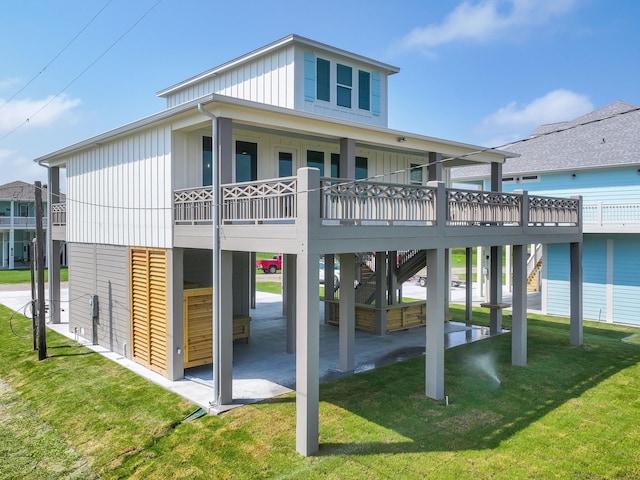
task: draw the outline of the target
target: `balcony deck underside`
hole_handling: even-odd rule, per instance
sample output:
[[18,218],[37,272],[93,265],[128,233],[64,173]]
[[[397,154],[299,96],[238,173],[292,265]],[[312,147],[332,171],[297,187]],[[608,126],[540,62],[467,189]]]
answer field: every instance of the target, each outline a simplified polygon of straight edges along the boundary
[[[581,241],[582,235],[578,227],[546,226],[499,226],[493,225],[449,226],[442,228],[436,226],[398,225],[365,225],[325,224],[309,230],[309,238],[298,237],[299,231],[304,235],[306,230],[297,228],[295,223],[288,224],[269,224],[221,225],[220,230],[220,247],[225,250],[246,251],[275,251],[283,253],[300,253],[304,251],[317,254],[363,251],[376,251],[509,245],[539,243],[568,243]],[[213,229],[211,225],[196,225],[194,226],[176,226],[174,232],[174,246],[180,248],[193,248],[212,249]]]

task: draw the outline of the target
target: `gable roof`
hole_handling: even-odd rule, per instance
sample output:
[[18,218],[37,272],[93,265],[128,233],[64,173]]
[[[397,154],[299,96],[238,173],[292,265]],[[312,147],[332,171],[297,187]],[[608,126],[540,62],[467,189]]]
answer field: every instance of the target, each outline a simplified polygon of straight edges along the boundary
[[[14,181],[0,186],[0,199],[5,200],[35,201],[35,185],[20,181]],[[42,198],[45,202],[47,198],[47,190],[46,186],[42,186]]]
[[[542,125],[535,130],[529,139],[506,146],[505,150],[519,154],[519,158],[508,159],[503,166],[503,176],[562,171],[568,171],[640,165],[640,107],[623,102],[618,101],[570,121],[551,124]],[[452,177],[457,180],[469,180],[489,177],[491,171],[483,166],[472,167],[454,170]]]
[[290,35],[220,65],[157,92],[157,97],[165,97],[175,91],[219,74],[240,64],[248,62],[254,59],[286,46],[295,44],[322,50],[344,57],[374,66],[389,75],[391,75],[399,72],[399,68],[370,58],[341,49],[294,34]]

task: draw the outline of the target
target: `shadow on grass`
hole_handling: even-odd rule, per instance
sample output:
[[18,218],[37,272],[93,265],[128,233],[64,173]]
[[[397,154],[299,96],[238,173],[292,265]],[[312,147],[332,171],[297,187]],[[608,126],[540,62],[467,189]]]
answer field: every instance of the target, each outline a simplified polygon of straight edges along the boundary
[[[584,346],[578,347],[570,346],[568,323],[529,319],[528,367],[511,366],[511,334],[506,334],[445,351],[445,392],[449,399],[449,406],[426,398],[424,392],[425,359],[418,358],[321,385],[321,400],[345,410],[395,434],[384,434],[390,440],[377,442],[350,440],[343,434],[325,434],[321,436],[320,456],[361,455],[492,449],[562,405],[586,392],[617,373],[640,362],[640,347],[620,341],[630,333],[588,326],[584,328]],[[501,383],[492,380],[485,367],[487,357],[495,369]],[[346,440],[334,441],[338,435]]]

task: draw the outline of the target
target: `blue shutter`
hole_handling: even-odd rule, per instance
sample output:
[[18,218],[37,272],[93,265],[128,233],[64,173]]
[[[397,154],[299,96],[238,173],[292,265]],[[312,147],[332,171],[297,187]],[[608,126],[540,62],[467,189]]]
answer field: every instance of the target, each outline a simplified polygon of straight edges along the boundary
[[373,72],[371,75],[371,110],[374,115],[380,115],[381,111],[381,97],[380,74],[377,72]]
[[316,70],[316,66],[315,55],[310,52],[304,52],[304,94],[305,100],[311,101],[315,101]]

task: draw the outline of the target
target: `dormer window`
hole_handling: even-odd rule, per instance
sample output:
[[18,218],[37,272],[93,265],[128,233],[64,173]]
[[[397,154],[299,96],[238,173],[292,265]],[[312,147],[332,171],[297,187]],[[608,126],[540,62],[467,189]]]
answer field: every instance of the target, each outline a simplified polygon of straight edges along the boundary
[[353,79],[352,68],[348,66],[340,64],[337,64],[337,105],[342,107],[351,108],[352,100],[352,93]]
[[360,70],[358,72],[358,108],[362,110],[370,110],[370,91],[371,77],[370,73]]
[[317,91],[316,93],[318,101],[319,100],[330,102],[330,62],[327,60],[321,58],[317,58],[316,66],[317,70]]

